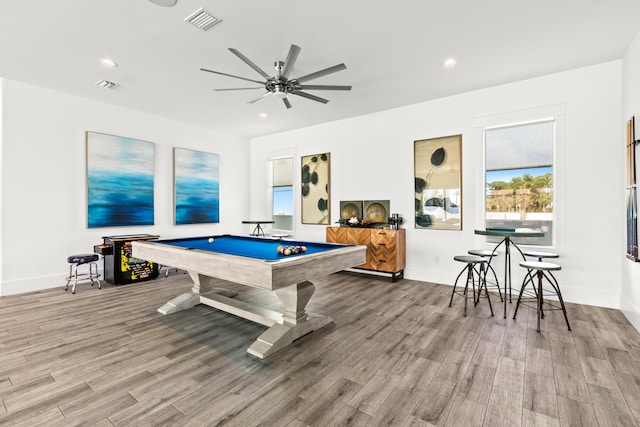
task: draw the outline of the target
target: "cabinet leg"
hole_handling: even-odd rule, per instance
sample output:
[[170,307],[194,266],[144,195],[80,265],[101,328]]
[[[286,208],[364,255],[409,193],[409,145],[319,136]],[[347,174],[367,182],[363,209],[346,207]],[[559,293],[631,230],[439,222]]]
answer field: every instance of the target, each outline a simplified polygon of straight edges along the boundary
[[404,270],[400,270],[402,271],[392,273],[392,283],[394,283],[399,279],[403,279],[404,277]]

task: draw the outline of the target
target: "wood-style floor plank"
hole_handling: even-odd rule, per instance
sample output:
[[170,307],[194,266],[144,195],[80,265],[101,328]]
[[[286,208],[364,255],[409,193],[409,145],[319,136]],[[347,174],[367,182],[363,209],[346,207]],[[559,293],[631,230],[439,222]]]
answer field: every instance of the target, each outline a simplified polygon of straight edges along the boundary
[[[640,335],[619,310],[567,303],[572,331],[568,331],[561,312],[547,312],[538,334],[535,311],[521,306],[516,320],[502,318],[498,296],[491,294],[497,316],[491,317],[486,300],[468,307],[467,317],[462,317],[462,300],[457,296],[449,309],[450,286],[407,280],[391,283],[388,279],[351,273],[333,274],[315,281],[317,289],[307,309],[333,317],[334,323],[297,340],[291,346],[262,361],[246,354],[246,350],[266,327],[200,305],[165,317],[156,311],[163,303],[192,288],[188,274],[172,273],[168,278],[117,287],[106,284],[101,290],[81,285],[74,296],[61,288],[0,298],[0,426],[51,426],[84,425],[113,427],[139,425],[206,426],[461,426],[638,426],[640,421]],[[272,309],[282,308],[277,298],[267,291],[234,285],[240,299],[266,302]]]

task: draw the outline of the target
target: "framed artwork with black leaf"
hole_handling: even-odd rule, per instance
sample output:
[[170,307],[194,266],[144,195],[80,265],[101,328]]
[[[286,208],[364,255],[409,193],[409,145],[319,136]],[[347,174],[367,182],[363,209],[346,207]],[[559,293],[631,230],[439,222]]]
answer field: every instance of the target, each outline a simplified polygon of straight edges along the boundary
[[328,225],[330,222],[330,153],[325,153],[321,154],[309,155],[301,157],[301,184],[302,188],[301,207],[301,222],[304,224],[313,224]]
[[415,228],[425,229],[462,230],[461,212],[462,208],[461,162],[462,134],[414,141],[415,210]]

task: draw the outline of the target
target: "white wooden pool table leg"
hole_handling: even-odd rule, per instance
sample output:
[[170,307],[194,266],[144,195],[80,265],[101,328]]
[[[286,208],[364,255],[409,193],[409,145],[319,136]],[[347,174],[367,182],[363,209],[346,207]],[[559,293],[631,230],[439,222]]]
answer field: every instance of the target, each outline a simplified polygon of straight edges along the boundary
[[[192,288],[192,292],[182,294],[175,298],[169,301],[157,310],[159,312],[165,315],[188,309],[193,307],[201,302],[200,297],[202,286],[212,279],[210,277],[199,274],[195,272],[190,271],[188,272],[194,283]],[[209,292],[216,293],[230,298],[237,295],[237,292],[222,288],[204,288]]]
[[169,301],[159,308],[157,311],[164,315],[170,314],[191,308],[200,303],[200,295],[192,293],[184,293],[173,299]]
[[276,290],[276,294],[284,306],[285,310],[282,323],[275,324],[262,334],[258,338],[249,348],[247,352],[252,355],[262,359],[289,345],[295,340],[334,321],[329,317],[307,313],[305,308],[315,290],[315,285],[307,280],[297,284]]

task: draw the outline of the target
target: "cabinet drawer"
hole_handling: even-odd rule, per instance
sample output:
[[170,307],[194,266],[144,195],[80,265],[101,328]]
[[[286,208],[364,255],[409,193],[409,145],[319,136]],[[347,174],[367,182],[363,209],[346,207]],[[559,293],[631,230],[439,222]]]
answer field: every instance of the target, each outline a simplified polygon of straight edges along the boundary
[[396,241],[396,230],[389,230],[383,229],[381,230],[371,230],[371,244],[374,246],[383,245],[387,245]]
[[398,260],[395,242],[389,242],[389,245],[370,246],[370,251],[371,255],[370,262],[373,268],[382,271],[386,271],[390,272],[397,271],[398,264],[397,260]]

